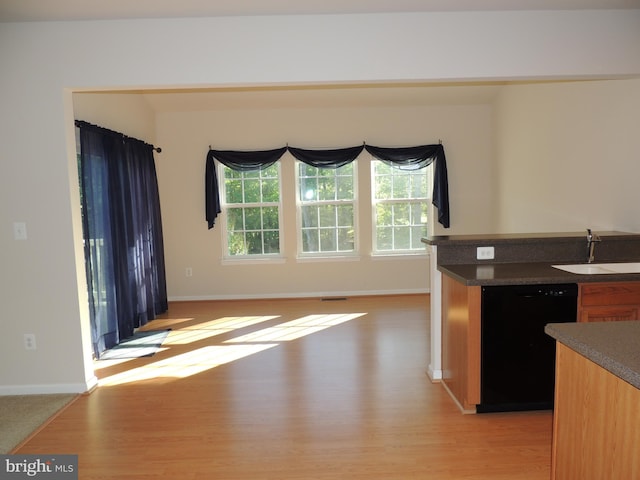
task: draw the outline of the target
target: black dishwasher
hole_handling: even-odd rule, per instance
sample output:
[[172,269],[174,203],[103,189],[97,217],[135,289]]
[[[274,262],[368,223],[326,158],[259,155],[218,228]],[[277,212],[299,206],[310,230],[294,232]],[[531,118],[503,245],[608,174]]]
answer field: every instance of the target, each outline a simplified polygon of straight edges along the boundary
[[477,406],[477,413],[549,409],[553,407],[555,372],[555,341],[543,332],[547,323],[575,322],[577,317],[578,284],[542,284],[532,285],[482,286],[481,316],[481,404]]

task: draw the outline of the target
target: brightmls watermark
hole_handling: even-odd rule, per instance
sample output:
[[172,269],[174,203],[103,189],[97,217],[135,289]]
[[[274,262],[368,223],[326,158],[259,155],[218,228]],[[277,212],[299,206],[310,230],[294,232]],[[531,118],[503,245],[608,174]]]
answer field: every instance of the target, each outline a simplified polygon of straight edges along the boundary
[[0,455],[0,480],[36,479],[45,478],[51,480],[78,480],[78,455]]

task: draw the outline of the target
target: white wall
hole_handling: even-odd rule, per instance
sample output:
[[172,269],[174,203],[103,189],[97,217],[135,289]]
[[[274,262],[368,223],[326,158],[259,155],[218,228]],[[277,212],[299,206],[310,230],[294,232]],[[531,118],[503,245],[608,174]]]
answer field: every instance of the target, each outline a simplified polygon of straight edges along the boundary
[[[164,113],[158,116],[158,143],[163,149],[162,155],[156,155],[163,217],[169,296],[174,299],[232,298],[427,292],[429,287],[428,258],[372,259],[370,190],[360,190],[359,240],[361,256],[356,262],[336,260],[319,262],[297,262],[295,212],[294,159],[286,153],[281,162],[283,179],[284,264],[222,265],[222,226],[209,230],[204,219],[204,165],[208,147],[245,150],[275,148],[287,144],[308,148],[334,148],[357,145],[363,141],[380,146],[413,146],[443,140],[450,165],[450,179],[452,191],[453,228],[482,229],[492,214],[489,208],[492,188],[479,192],[474,188],[477,183],[492,185],[490,170],[491,107],[487,105],[393,108],[325,108],[220,110],[207,112]],[[359,158],[357,174],[361,178],[370,177],[369,158],[365,151]],[[186,267],[193,268],[193,277],[185,277]],[[360,186],[368,185],[368,180],[359,182]]]
[[[184,86],[281,84],[419,80],[453,80],[549,78],[640,75],[640,10],[632,11],[445,13],[427,14],[272,17],[0,24],[0,106],[0,236],[2,300],[0,347],[0,392],[85,390],[93,380],[91,367],[81,237],[71,90],[91,88],[131,88]],[[25,241],[14,241],[12,227],[14,221],[25,221],[29,237]],[[39,349],[29,352],[22,348],[22,333],[36,333]]]
[[496,103],[497,172],[499,189],[496,193],[499,210],[499,232],[578,231],[586,229],[640,232],[640,191],[637,180],[640,176],[640,128],[640,79],[599,82],[578,82],[506,87]]

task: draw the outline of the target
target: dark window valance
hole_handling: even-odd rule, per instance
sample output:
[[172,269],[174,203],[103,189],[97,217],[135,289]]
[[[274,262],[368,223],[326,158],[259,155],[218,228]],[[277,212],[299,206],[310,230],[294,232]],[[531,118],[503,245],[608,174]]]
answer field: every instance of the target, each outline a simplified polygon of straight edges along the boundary
[[338,149],[320,150],[310,150],[286,146],[278,149],[255,151],[224,151],[210,149],[207,156],[205,178],[206,208],[206,218],[209,229],[213,228],[217,216],[221,211],[221,207],[215,160],[234,170],[241,171],[249,171],[267,168],[277,162],[287,150],[298,160],[315,167],[336,169],[354,161],[364,149],[375,158],[395,167],[407,170],[421,169],[435,161],[434,182],[432,203],[438,208],[438,221],[447,229],[450,225],[449,210],[448,179],[444,147],[440,144],[395,148],[384,148],[364,144],[359,146]]
[[287,147],[277,148],[277,149],[257,151],[230,151],[210,150],[208,155],[213,157],[226,166],[233,170],[240,171],[249,171],[266,169],[278,161],[287,150]]
[[322,150],[311,150],[292,147],[287,147],[289,152],[297,159],[302,162],[311,166],[318,168],[336,169],[346,165],[354,161],[360,154],[364,148],[364,144],[360,146],[340,149]]
[[256,151],[226,151],[210,149],[207,156],[205,176],[205,192],[206,218],[209,229],[213,228],[216,219],[221,210],[221,205],[219,197],[219,186],[215,167],[214,158],[232,170],[243,171],[261,170],[269,167],[279,160],[286,151],[288,147],[284,147],[275,149]]
[[446,228],[450,226],[448,185],[448,176],[444,148],[442,144],[434,144],[414,147],[392,148],[383,148],[369,145],[365,145],[366,150],[375,158],[395,167],[407,170],[414,170],[423,168],[429,165],[435,161],[433,193],[432,194],[432,203],[438,208],[438,222]]
[[377,159],[392,166],[395,166],[407,170],[414,170],[423,168],[431,164],[437,157],[440,153],[444,151],[442,145],[428,145],[412,147],[396,148],[387,148],[365,145],[367,152]]

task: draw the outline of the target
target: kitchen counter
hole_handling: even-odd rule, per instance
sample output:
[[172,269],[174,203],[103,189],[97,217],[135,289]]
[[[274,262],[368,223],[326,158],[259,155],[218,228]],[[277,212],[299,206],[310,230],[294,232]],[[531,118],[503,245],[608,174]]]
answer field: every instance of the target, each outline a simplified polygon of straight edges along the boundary
[[[525,242],[531,244],[535,244],[544,245],[550,241],[559,242],[571,242],[577,239],[582,240],[586,239],[586,231],[584,232],[565,232],[531,233],[493,234],[459,235],[443,235],[426,237],[422,238],[422,242],[429,245],[468,244],[488,243],[497,245],[502,244],[509,244],[515,242]],[[631,237],[640,238],[638,234],[616,231],[598,231],[597,233],[602,239],[607,241],[614,240],[625,240]]]
[[501,263],[438,265],[437,270],[453,278],[466,286],[491,285],[539,284],[568,283],[583,283],[625,281],[640,281],[640,274],[602,274],[588,275],[576,274],[553,268],[550,263],[538,262],[534,263]]
[[[487,285],[531,285],[572,283],[585,284],[616,282],[640,282],[640,274],[620,274],[580,275],[553,268],[552,265],[586,263],[588,256],[587,229],[576,232],[544,233],[528,233],[434,236],[422,238],[430,254],[431,326],[431,352],[428,373],[433,380],[441,380],[444,374],[443,363],[443,328],[444,321],[442,287],[447,278],[457,283],[464,289],[472,290]],[[640,233],[631,233],[616,231],[595,231],[601,240],[595,247],[595,263],[640,262]],[[479,247],[493,247],[493,258],[478,258]],[[602,316],[604,312],[600,308],[595,314]]]
[[[585,263],[588,258],[588,247],[586,233],[575,232],[571,233],[511,234],[442,236],[422,238],[422,242],[429,246],[432,250],[437,249],[437,265],[475,265],[515,263],[520,264],[536,264]],[[640,234],[613,231],[603,232],[595,232],[601,240],[595,243],[595,263],[610,263],[640,260]],[[477,247],[494,247],[494,259],[477,259]]]
[[640,342],[640,321],[619,321],[616,322],[576,323],[548,324],[545,328],[545,332],[559,342],[570,348],[640,390],[640,350],[638,346]]

